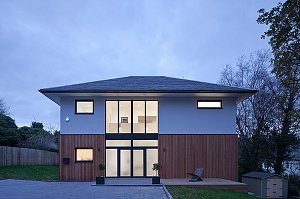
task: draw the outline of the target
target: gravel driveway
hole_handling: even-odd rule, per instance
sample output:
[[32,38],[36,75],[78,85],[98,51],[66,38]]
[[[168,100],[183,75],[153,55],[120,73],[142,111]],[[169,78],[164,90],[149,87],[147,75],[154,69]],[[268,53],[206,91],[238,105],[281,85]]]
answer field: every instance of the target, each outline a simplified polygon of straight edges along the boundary
[[39,181],[17,180],[13,180],[10,179],[6,180],[0,180],[0,199],[107,199],[123,199],[127,198],[134,199],[167,199],[163,187],[141,186],[91,186],[92,182],[47,182]]

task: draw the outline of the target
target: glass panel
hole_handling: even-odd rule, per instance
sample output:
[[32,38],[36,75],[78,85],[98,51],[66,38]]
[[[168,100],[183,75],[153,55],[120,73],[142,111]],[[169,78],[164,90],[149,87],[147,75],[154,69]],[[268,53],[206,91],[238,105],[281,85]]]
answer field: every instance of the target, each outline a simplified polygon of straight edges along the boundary
[[93,149],[76,149],[76,161],[92,161],[93,159]]
[[131,101],[119,101],[119,133],[131,133]]
[[76,101],[76,113],[93,113],[93,101]]
[[143,168],[144,170],[143,165],[143,150],[133,150],[133,176],[142,176],[144,175]]
[[120,175],[123,176],[130,176],[131,174],[131,151],[129,150],[121,150],[120,153],[121,157],[120,158]]
[[106,101],[106,133],[118,133],[118,102],[116,101]]
[[158,163],[158,149],[147,149],[147,176],[151,176],[156,175],[156,172],[152,170],[153,166],[154,163]]
[[146,104],[146,133],[158,133],[158,101],[147,101]]
[[106,149],[106,176],[109,177],[116,177],[117,175],[117,149]]
[[133,140],[133,146],[158,146],[158,140]]
[[221,102],[222,101],[198,101],[198,108],[220,108],[222,107]]
[[145,101],[133,101],[133,133],[145,133]]
[[106,145],[107,147],[118,146],[129,146],[130,148],[131,144],[131,140],[106,140]]

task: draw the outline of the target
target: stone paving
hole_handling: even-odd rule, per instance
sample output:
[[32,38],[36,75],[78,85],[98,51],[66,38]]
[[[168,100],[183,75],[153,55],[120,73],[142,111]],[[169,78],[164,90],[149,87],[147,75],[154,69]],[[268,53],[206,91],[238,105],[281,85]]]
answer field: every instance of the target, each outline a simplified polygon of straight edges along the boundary
[[90,186],[95,182],[48,182],[40,181],[18,180],[6,179],[8,180],[0,180],[0,199],[107,199],[164,199],[168,199],[162,186],[95,186]]

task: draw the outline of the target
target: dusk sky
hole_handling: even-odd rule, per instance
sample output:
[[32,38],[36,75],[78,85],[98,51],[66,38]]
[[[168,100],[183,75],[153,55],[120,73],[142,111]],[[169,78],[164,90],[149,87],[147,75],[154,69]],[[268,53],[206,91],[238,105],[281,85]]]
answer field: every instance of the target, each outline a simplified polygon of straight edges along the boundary
[[264,30],[268,27],[257,24],[256,20],[258,16],[257,9],[264,8],[268,10],[276,5],[279,1],[267,0],[250,0],[246,1],[236,0],[227,1],[187,0],[182,1],[170,0],[157,1],[149,0],[90,1],[36,0],[25,1],[1,0],[0,7],[0,97],[4,99],[10,108],[11,116],[16,122],[18,126],[29,125],[33,121],[40,121],[59,130],[59,106],[37,91],[38,89],[133,75],[161,75],[217,83],[223,67],[227,64],[235,65],[238,57],[242,55],[247,55],[256,50],[270,48],[266,40],[259,39]]

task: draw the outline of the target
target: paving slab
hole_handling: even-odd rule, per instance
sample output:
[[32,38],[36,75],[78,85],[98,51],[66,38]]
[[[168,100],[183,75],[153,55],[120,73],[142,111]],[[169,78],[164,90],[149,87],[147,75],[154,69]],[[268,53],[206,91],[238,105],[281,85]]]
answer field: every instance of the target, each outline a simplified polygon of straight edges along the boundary
[[9,179],[5,180],[0,180],[0,199],[107,199],[154,199],[166,199],[168,198],[162,186],[90,186],[95,182],[48,182],[40,181],[20,180],[16,180]]

